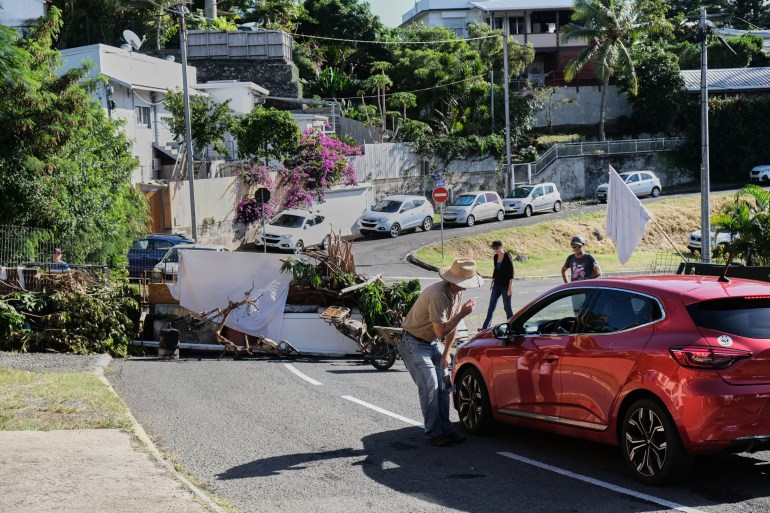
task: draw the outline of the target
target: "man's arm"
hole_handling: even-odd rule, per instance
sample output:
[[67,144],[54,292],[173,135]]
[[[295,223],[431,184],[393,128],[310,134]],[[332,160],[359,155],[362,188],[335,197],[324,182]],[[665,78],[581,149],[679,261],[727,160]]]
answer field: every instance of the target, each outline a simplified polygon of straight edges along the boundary
[[562,268],[561,272],[564,283],[568,283],[567,272],[569,268],[565,264]]
[[440,322],[432,322],[434,332],[438,338],[444,338],[444,350],[441,359],[440,368],[445,370],[451,363],[451,352],[456,333],[456,328],[460,321],[471,312],[475,306],[475,299],[471,299],[462,305],[460,311],[447,321],[442,323]]
[[591,277],[592,278],[596,278],[600,277],[602,273],[599,264],[594,259],[594,264],[593,271]]

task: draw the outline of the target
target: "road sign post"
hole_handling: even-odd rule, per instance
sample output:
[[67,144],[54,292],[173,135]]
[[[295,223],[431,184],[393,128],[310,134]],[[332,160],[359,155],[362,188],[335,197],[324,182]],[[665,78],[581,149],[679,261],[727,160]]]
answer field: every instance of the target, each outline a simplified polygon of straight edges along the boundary
[[443,265],[444,257],[444,223],[443,219],[444,211],[444,203],[448,200],[449,196],[449,190],[441,184],[433,189],[432,193],[432,197],[434,201],[440,205],[441,229],[441,241],[442,263]]

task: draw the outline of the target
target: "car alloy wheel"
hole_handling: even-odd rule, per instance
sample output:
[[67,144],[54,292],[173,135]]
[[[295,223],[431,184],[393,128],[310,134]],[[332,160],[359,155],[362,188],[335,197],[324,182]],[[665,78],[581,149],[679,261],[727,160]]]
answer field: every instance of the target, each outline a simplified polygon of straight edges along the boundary
[[476,369],[470,369],[461,373],[459,381],[455,383],[455,399],[457,403],[457,408],[461,423],[465,430],[473,434],[480,434],[486,432],[490,428],[492,420],[491,411],[491,406],[487,389],[480,375]]
[[472,227],[475,223],[475,218],[473,215],[469,215],[467,219],[466,223],[468,227]]
[[531,217],[533,212],[532,206],[531,205],[527,205],[525,208],[524,212],[524,216],[527,217]]
[[401,232],[401,228],[399,224],[395,223],[391,226],[390,231],[390,237],[395,238],[399,236]]
[[641,399],[632,404],[625,414],[621,430],[621,445],[625,460],[635,479],[643,483],[653,485],[673,482],[686,476],[692,464],[692,457],[685,452],[674,423],[667,411],[656,402],[650,399]]
[[433,224],[433,219],[430,217],[426,217],[422,223],[422,227],[423,231],[431,231]]
[[503,221],[505,217],[505,214],[503,210],[499,210],[497,214],[497,220],[499,221]]
[[660,196],[660,188],[656,187],[653,187],[651,194],[652,197],[656,197]]
[[557,201],[554,203],[553,210],[555,212],[559,212],[561,209],[562,205],[561,201]]
[[304,244],[302,240],[298,240],[295,244],[293,248],[293,252],[296,254],[302,254],[304,250]]

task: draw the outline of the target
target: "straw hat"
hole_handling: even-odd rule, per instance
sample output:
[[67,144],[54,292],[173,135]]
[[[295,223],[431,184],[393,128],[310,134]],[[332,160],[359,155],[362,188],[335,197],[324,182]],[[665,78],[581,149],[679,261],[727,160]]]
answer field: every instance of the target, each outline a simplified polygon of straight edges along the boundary
[[444,267],[439,270],[439,275],[443,280],[454,284],[465,289],[480,287],[483,281],[476,271],[476,263],[473,259],[465,258],[454,260],[451,266]]

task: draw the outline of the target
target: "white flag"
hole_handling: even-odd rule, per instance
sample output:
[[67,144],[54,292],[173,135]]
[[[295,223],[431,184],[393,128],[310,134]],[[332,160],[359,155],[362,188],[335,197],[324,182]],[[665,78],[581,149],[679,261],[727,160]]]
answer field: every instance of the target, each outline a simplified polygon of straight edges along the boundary
[[607,203],[606,234],[615,242],[619,260],[623,264],[628,261],[636,247],[644,235],[648,221],[652,218],[640,201],[618,174],[613,167],[609,165],[609,181]]

